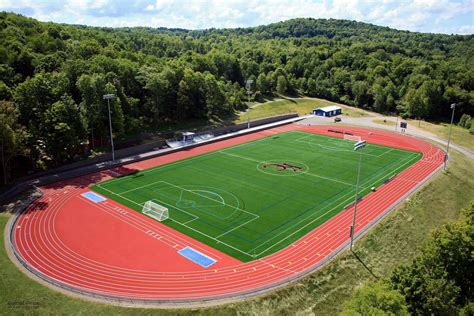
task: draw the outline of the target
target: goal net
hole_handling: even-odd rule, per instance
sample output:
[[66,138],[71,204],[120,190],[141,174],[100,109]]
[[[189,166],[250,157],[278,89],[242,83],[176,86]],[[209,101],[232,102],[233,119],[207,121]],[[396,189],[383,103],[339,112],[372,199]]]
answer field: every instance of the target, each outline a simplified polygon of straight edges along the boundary
[[344,138],[345,140],[349,140],[357,142],[362,140],[360,136],[351,135],[347,134],[344,134]]
[[152,201],[146,201],[143,207],[142,213],[161,222],[169,218],[169,213],[167,208]]

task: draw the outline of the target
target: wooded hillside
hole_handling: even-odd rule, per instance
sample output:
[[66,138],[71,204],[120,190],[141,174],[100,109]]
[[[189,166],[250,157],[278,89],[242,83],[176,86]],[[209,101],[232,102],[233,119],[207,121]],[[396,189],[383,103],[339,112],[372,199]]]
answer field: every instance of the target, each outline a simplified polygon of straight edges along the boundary
[[397,112],[405,116],[439,120],[449,118],[449,103],[458,103],[456,121],[463,113],[474,115],[474,36],[440,35],[407,32],[352,21],[336,20],[297,19],[253,28],[217,29],[190,31],[180,29],[122,28],[103,28],[45,23],[14,14],[2,12],[0,17],[0,145],[4,154],[3,166],[8,178],[14,169],[43,169],[71,160],[107,140],[108,128],[107,106],[102,97],[107,92],[118,96],[111,104],[115,137],[119,137],[157,128],[160,124],[198,119],[218,121],[246,107],[245,80],[254,79],[254,99],[279,94],[315,96],[382,112]]

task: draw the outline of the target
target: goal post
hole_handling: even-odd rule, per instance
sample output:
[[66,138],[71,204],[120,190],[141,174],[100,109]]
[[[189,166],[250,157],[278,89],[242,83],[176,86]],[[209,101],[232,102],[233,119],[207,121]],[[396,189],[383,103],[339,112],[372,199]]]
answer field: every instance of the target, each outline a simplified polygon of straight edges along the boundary
[[344,134],[344,139],[347,140],[358,142],[362,140],[360,136],[351,135],[347,134]]
[[146,201],[144,205],[142,211],[142,213],[148,216],[161,222],[169,218],[169,213],[168,208],[165,207],[159,204],[152,201]]

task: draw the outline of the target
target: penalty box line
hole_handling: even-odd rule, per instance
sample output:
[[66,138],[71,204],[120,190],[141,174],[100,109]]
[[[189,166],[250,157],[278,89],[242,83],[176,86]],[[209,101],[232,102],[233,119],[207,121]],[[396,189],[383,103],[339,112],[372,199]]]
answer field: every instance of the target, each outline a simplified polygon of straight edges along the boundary
[[[223,199],[223,201],[219,201],[211,198],[207,196],[194,192],[196,191],[186,189],[178,185],[173,184],[163,180],[159,180],[139,187],[118,193],[114,194],[123,197],[123,194],[125,194],[138,190],[142,189],[149,186],[155,185],[159,183],[164,183],[170,186],[175,187],[182,190],[182,191],[186,191],[199,196],[210,200],[217,203],[233,208],[236,210],[249,214],[257,218],[261,217],[259,215],[252,213],[235,206],[227,204]],[[108,191],[111,192],[111,191],[99,185],[103,189]],[[140,203],[138,204],[142,205],[145,203]]]
[[[166,202],[162,201],[158,199],[153,199],[153,201],[155,201],[159,203],[160,204],[164,204],[177,209],[182,212],[190,215],[194,217],[194,218],[190,220],[185,222],[181,222],[177,220],[170,217],[168,218],[171,220],[177,223],[186,227],[194,230],[209,238],[211,238],[218,242],[230,247],[233,248],[233,247],[220,240],[219,238],[245,225],[259,218],[259,216],[254,214],[256,217],[252,218],[245,222],[233,228],[218,236],[214,237],[195,229],[188,226],[187,224],[196,220],[200,219],[200,217],[191,213],[188,212],[176,206],[174,206]],[[251,255],[245,252],[240,250],[241,252],[251,256]],[[142,202],[140,205],[143,204]]]
[[[254,257],[254,256],[240,249],[226,243],[201,231],[189,226],[185,223],[182,223],[176,220],[173,220],[171,217],[168,219],[176,223],[196,232],[204,236],[228,247],[237,251],[250,257]],[[141,207],[143,205],[138,203],[137,202],[122,196],[119,194],[102,187],[101,187],[100,184],[98,186],[107,191],[112,194],[117,196],[130,202]],[[170,205],[168,203],[164,203],[162,204],[166,204]],[[175,206],[172,207],[176,207],[178,210],[179,208]],[[162,201],[157,200],[157,201],[162,202]]]
[[[302,144],[318,146],[323,149],[327,151],[338,152],[344,152],[351,153],[355,152],[353,150],[345,149],[341,147],[337,147],[323,144],[315,143],[311,142],[311,140],[305,141],[294,140],[296,141],[294,142],[302,143]],[[367,156],[378,157],[378,155],[371,154],[365,153],[361,153],[362,155]]]
[[[364,155],[377,157],[379,158],[385,155],[390,152],[395,151],[405,152],[405,151],[401,149],[388,146],[382,146],[375,144],[368,143],[375,146],[386,147],[390,147],[382,153],[378,155],[363,153],[361,154]],[[294,140],[294,142],[304,143],[305,144],[309,144],[310,141],[303,141],[303,139],[310,138],[315,136],[319,134],[310,134],[312,135],[307,135]],[[336,151],[340,151],[353,152],[350,150],[342,149],[338,149],[336,150],[336,147],[326,145],[316,144],[314,144],[319,146],[322,148],[334,148],[334,150],[330,149],[328,150]],[[336,139],[344,141],[344,139],[334,138]]]
[[[237,210],[250,215],[253,217],[241,224],[225,232],[218,236],[214,237],[217,241],[221,237],[222,237],[239,228],[244,226],[253,221],[257,220],[260,216],[256,214],[247,211],[235,206],[229,205],[224,202],[219,201],[212,198],[184,188],[178,185],[175,185],[166,181],[161,180],[154,183],[164,183],[170,186],[175,187],[183,191],[186,191],[217,203],[219,203],[232,208],[232,207]],[[193,214],[183,210],[180,208],[158,199],[152,199],[160,203],[168,205],[194,217],[192,220],[185,222],[187,223],[182,223],[174,219],[170,218],[172,220],[176,222],[184,225],[195,220],[199,219],[199,217]],[[148,186],[153,184],[143,185],[142,188]],[[130,190],[125,192],[127,193],[135,190]],[[143,205],[145,203],[139,203],[139,205]],[[219,242],[223,242],[219,240]]]
[[255,218],[259,218],[260,216],[256,214],[249,212],[238,207],[227,204],[224,202],[219,201],[212,198],[195,192],[191,190],[186,189],[178,185],[175,185],[166,181],[160,181],[162,182],[174,187],[175,187],[184,191],[186,191],[199,196],[205,198],[214,202],[222,204],[229,207],[234,208],[234,209],[248,214],[255,217]]

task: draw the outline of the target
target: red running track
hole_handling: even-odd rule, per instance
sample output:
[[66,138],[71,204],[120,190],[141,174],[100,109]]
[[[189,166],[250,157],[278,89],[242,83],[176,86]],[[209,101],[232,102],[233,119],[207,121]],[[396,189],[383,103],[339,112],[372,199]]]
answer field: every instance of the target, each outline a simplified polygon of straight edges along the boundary
[[[194,301],[215,300],[254,295],[300,278],[322,265],[347,246],[349,229],[352,218],[352,208],[344,210],[285,249],[261,259],[244,263],[111,200],[96,204],[79,195],[88,190],[88,186],[111,177],[189,157],[273,134],[291,130],[299,130],[339,137],[343,135],[327,130],[335,127],[321,126],[304,126],[292,124],[230,139],[124,166],[119,168],[42,187],[44,195],[25,210],[12,225],[11,238],[16,257],[34,274],[55,285],[83,294],[107,298],[159,303],[188,303]],[[389,132],[349,127],[337,128],[361,136],[371,143],[416,151],[423,153],[422,159],[364,198],[358,205],[356,233],[361,233],[369,228],[384,215],[437,171],[444,161],[444,151],[422,140]],[[190,246],[218,260],[216,264],[205,270],[176,253],[185,246]]]

